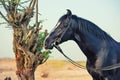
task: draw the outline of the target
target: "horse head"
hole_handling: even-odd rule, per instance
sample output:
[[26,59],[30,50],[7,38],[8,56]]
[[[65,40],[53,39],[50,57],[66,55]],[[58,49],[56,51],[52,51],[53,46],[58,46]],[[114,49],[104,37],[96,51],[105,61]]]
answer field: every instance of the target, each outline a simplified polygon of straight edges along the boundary
[[71,27],[70,29],[72,22],[71,23],[72,19],[72,12],[69,10],[67,10],[67,14],[64,15],[60,18],[55,26],[55,27],[48,36],[45,41],[45,48],[48,49],[52,49],[54,44],[56,45],[61,44],[61,43],[71,39],[72,37],[72,32],[73,34]]

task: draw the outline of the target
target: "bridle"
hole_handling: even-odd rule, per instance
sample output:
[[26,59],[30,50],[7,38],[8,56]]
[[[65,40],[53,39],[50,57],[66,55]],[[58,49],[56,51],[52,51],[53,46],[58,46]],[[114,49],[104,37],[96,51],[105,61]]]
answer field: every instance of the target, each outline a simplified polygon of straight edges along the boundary
[[61,40],[64,35],[69,28],[71,24],[72,20],[71,18],[68,24],[68,25],[64,31],[61,35],[55,42],[60,43]]
[[53,45],[65,58],[68,58],[66,59],[74,65],[80,68],[85,69],[86,69],[85,66],[84,66],[80,64],[79,64],[70,58],[65,54],[64,53],[60,47],[61,46],[54,44],[56,43],[60,43],[61,40],[64,35],[69,28],[71,24],[72,20],[71,18],[70,20],[67,27],[66,28],[59,38],[57,39]]
[[[66,59],[74,65],[80,68],[85,69],[86,69],[86,67],[80,64],[79,64],[70,58],[65,54],[64,53],[60,47],[60,46],[55,44],[55,43],[59,43],[66,32],[69,28],[71,24],[72,19],[71,18],[68,25],[62,34],[55,42],[53,45],[65,58],[68,58]],[[120,68],[120,63],[116,64],[115,64],[108,66],[104,67],[95,69],[93,67],[92,70],[97,71],[103,71],[112,70],[118,68]]]

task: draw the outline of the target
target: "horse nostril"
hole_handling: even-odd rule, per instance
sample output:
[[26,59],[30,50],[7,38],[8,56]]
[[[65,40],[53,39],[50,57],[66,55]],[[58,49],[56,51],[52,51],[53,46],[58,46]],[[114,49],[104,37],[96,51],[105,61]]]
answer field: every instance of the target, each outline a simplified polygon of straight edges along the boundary
[[45,45],[44,48],[47,49],[49,48]]
[[45,49],[47,49],[47,46],[44,46]]
[[47,49],[47,43],[45,41],[44,46],[44,48]]

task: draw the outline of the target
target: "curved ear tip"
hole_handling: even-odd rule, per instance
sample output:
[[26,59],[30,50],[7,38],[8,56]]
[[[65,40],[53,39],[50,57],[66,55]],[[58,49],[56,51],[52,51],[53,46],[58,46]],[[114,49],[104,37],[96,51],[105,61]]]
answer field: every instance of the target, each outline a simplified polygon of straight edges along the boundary
[[66,9],[67,11],[67,15],[70,15],[68,16],[72,15],[72,13],[70,9]]
[[68,11],[70,11],[70,9],[65,9]]
[[69,9],[65,9],[68,11],[66,12],[71,12],[71,10]]

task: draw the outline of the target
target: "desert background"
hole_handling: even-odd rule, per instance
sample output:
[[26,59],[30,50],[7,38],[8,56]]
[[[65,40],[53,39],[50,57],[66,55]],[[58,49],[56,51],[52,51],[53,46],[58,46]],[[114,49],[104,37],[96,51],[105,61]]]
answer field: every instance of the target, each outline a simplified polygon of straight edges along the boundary
[[[91,76],[90,76],[86,70],[87,69],[81,69],[73,65],[67,61],[63,60],[49,60],[43,64],[38,66],[35,73],[35,80],[92,80]],[[7,77],[11,77],[12,79],[13,80],[17,80],[17,77],[15,71],[16,73],[16,64],[14,59],[0,59],[0,80],[4,80],[6,76]],[[85,62],[79,62],[83,65],[85,65]]]

